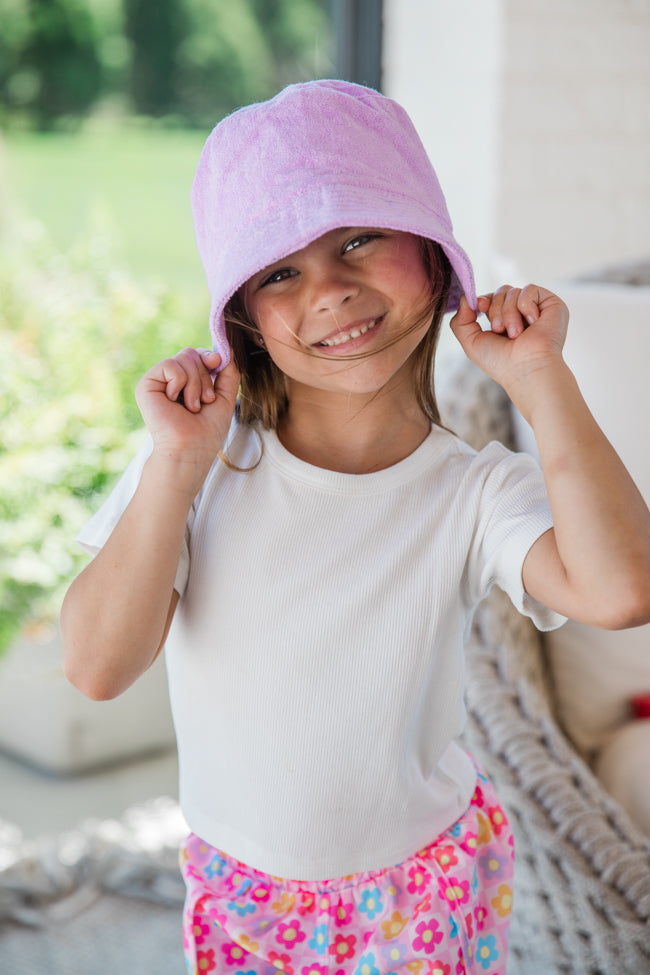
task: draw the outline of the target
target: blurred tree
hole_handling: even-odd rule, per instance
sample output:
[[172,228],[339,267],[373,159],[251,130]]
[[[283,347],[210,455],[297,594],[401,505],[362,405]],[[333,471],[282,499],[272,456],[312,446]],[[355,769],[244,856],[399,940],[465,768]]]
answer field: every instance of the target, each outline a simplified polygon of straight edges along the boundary
[[124,0],[125,20],[125,34],[132,46],[131,68],[129,78],[129,90],[135,110],[141,114],[155,116],[167,115],[174,110],[176,99],[177,54],[189,27],[182,0]]
[[38,84],[38,79],[30,72],[26,72],[21,64],[21,53],[29,39],[30,27],[28,11],[28,0],[0,0],[0,23],[3,27],[0,31],[0,100],[3,106],[19,108],[32,99]]
[[177,78],[177,108],[180,114],[193,123],[199,125],[210,124],[237,106],[263,97],[268,92],[270,69],[270,54],[260,24],[252,14],[249,0],[239,0],[237,4],[214,3],[214,0],[184,0],[190,27],[178,51]]
[[61,115],[81,115],[93,104],[101,89],[101,69],[97,52],[93,20],[83,0],[28,0],[27,11],[29,33],[20,58],[23,71],[32,81],[30,105],[41,127],[48,128]]
[[0,0],[0,121],[18,113],[44,127],[50,127],[62,116],[83,116],[103,98],[126,101],[140,114],[157,116],[172,115],[190,125],[206,126],[239,105],[269,96],[287,83],[332,73],[332,49],[329,0],[86,0]]
[[285,84],[320,76],[331,64],[331,34],[328,15],[330,0],[241,0],[237,3],[216,3],[212,0],[183,0],[188,19],[188,31],[178,51],[177,80],[177,111],[194,124],[203,125],[211,124],[239,105],[269,97]]
[[269,47],[272,61],[270,82],[273,91],[293,82],[320,76],[325,69],[331,68],[332,44],[330,24],[331,0],[251,0],[251,8]]

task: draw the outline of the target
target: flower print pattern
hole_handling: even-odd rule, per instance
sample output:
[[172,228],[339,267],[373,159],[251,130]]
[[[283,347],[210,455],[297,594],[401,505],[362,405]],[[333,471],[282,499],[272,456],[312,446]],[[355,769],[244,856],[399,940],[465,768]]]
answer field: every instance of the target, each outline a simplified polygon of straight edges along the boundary
[[482,809],[485,804],[484,793],[481,785],[477,783],[474,794],[472,800],[474,804],[477,808]]
[[258,884],[253,886],[250,892],[251,899],[256,903],[264,903],[270,899],[270,890],[266,885]]
[[486,880],[497,879],[502,879],[509,870],[509,858],[499,853],[498,849],[490,846],[478,857],[478,864],[481,871]]
[[205,869],[206,876],[211,879],[217,876],[223,876],[227,861],[221,854],[216,853],[210,860]]
[[380,952],[382,959],[392,968],[397,969],[404,964],[408,955],[409,947],[407,944],[400,942],[394,942],[381,947]]
[[326,924],[320,924],[314,928],[312,938],[308,944],[310,949],[319,955],[323,955],[327,952],[329,945],[328,929]]
[[195,914],[193,918],[192,931],[194,941],[197,946],[199,946],[205,943],[210,933],[211,927],[203,914]]
[[285,954],[280,954],[274,951],[270,951],[268,956],[271,964],[279,971],[285,973],[288,975],[294,975],[294,970],[291,965],[291,959],[289,955]]
[[385,939],[387,940],[399,937],[407,924],[409,919],[408,917],[403,917],[399,911],[394,911],[390,919],[381,922],[381,927]]
[[475,855],[478,844],[477,835],[469,831],[464,837],[462,841],[459,845],[463,850],[471,855]]
[[297,908],[299,915],[304,916],[315,912],[316,908],[316,899],[314,894],[310,892],[302,892],[300,903]]
[[492,838],[492,827],[490,819],[485,816],[481,813],[477,813],[478,828],[477,839],[477,846],[488,844]]
[[450,876],[451,877],[440,878],[438,882],[439,890],[439,896],[451,905],[468,903],[470,891],[470,883],[469,881]]
[[271,910],[280,915],[290,913],[294,906],[296,898],[294,894],[284,891],[281,895],[279,899],[271,904]]
[[502,830],[506,828],[508,824],[505,814],[500,805],[488,807],[488,813],[494,834],[498,837]]
[[376,966],[375,961],[375,957],[373,953],[368,953],[361,957],[355,970],[354,975],[381,975],[380,971]]
[[353,935],[346,936],[342,934],[337,934],[333,943],[329,945],[329,953],[334,956],[337,961],[340,961],[354,957],[357,938]]
[[496,938],[492,935],[488,935],[487,937],[478,939],[476,955],[476,960],[485,971],[490,967],[492,962],[496,961],[501,956],[496,946]]
[[216,968],[215,952],[212,948],[206,951],[197,951],[197,971],[200,975],[214,971]]
[[330,914],[332,917],[336,926],[341,927],[351,923],[355,912],[355,904],[352,902],[346,903],[340,901],[336,904],[332,904],[330,908]]
[[373,920],[378,914],[382,913],[384,909],[379,888],[375,888],[369,891],[364,891],[362,895],[362,900],[357,909],[362,913],[366,914],[368,920]]
[[501,884],[498,888],[497,897],[493,898],[491,903],[500,917],[506,917],[510,915],[512,910],[512,889],[506,884]]
[[435,850],[433,855],[436,861],[445,874],[447,873],[452,867],[458,863],[458,858],[455,853],[455,847],[452,845],[445,845]]
[[275,939],[285,947],[292,947],[305,940],[306,936],[301,929],[299,921],[295,920],[285,924],[281,922],[278,926],[278,930]]
[[406,969],[414,975],[421,975],[425,967],[424,961],[420,959],[417,959],[413,961],[406,964]]
[[438,944],[442,941],[444,936],[437,919],[431,919],[427,922],[421,922],[416,929],[417,934],[411,945],[417,953],[423,951],[428,954],[432,953]]
[[479,776],[470,808],[448,831],[398,866],[323,883],[287,881],[256,871],[191,835],[181,853],[180,862],[188,893],[183,919],[183,935],[188,974],[265,975],[272,971],[293,975],[463,975],[504,975],[509,921],[512,908],[513,847],[509,824],[489,781]]
[[225,957],[226,963],[229,965],[240,965],[247,954],[244,948],[242,948],[240,944],[233,942],[233,943],[222,945],[221,949]]
[[407,891],[411,894],[421,894],[431,882],[431,875],[416,864],[408,872],[410,881],[407,885]]
[[227,906],[229,910],[235,913],[240,917],[244,917],[248,914],[252,914],[256,911],[255,905],[243,900],[238,901],[232,901],[228,902]]
[[488,917],[488,911],[481,903],[474,908],[474,914],[476,925],[478,931],[482,931],[484,928],[486,920]]
[[240,933],[232,937],[247,953],[256,954],[259,949],[259,943],[255,941],[244,933]]

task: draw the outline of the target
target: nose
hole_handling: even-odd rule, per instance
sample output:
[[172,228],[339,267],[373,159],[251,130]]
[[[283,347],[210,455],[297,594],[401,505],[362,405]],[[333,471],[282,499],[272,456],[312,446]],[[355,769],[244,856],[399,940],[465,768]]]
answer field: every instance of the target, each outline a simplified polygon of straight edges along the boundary
[[359,293],[360,287],[349,270],[336,264],[332,263],[314,270],[310,276],[310,302],[312,311],[319,314],[335,312]]

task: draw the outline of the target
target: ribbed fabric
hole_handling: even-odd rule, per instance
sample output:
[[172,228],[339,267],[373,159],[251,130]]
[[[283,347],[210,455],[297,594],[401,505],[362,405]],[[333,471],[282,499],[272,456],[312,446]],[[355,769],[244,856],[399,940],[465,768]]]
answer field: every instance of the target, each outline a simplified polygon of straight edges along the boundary
[[[531,544],[551,523],[540,472],[531,460],[493,443],[479,454],[437,427],[413,454],[390,469],[358,477],[314,468],[289,454],[274,435],[235,428],[227,455],[237,466],[249,466],[264,450],[258,467],[250,473],[233,473],[217,461],[196,501],[188,529],[188,547],[177,582],[182,595],[167,646],[171,698],[179,745],[182,807],[191,829],[212,845],[266,873],[303,880],[316,880],[381,868],[400,862],[449,827],[467,806],[476,780],[471,762],[453,742],[464,726],[462,642],[474,607],[494,582],[506,590],[519,608],[525,607],[520,567]],[[138,461],[81,539],[90,548],[102,544],[102,523],[110,523],[134,491],[143,461]],[[526,607],[541,628],[550,628],[561,620],[539,607]]]

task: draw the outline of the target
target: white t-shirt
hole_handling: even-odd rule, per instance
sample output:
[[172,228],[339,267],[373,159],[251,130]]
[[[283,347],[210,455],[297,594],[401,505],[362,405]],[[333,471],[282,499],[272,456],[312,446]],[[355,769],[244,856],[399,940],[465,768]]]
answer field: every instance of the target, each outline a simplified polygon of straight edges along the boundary
[[[530,600],[522,589],[521,566],[532,543],[552,525],[541,474],[534,461],[494,443],[477,453],[444,429],[435,428],[415,452],[388,470],[353,476],[313,467],[287,452],[274,433],[239,427],[235,421],[226,450],[230,460],[242,469],[260,461],[253,471],[237,473],[216,461],[194,502],[175,584],[181,596],[166,648],[171,700],[179,747],[181,804],[190,828],[210,844],[264,872],[292,879],[318,880],[396,865],[430,842],[453,823],[468,805],[475,785],[474,765],[454,741],[464,727],[463,644],[476,605],[495,583],[543,630],[564,620]],[[78,540],[93,554],[103,545],[134,492],[151,445],[141,451],[103,507],[83,530]]]

